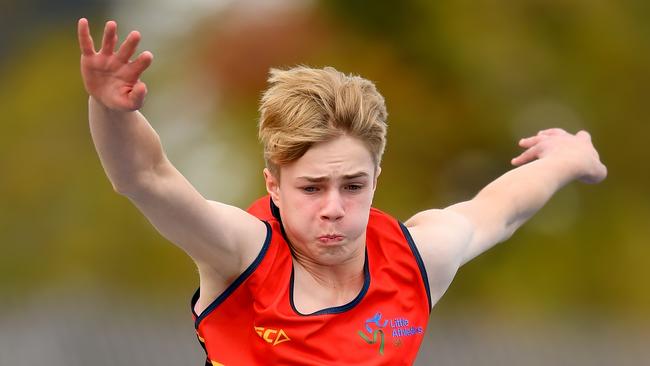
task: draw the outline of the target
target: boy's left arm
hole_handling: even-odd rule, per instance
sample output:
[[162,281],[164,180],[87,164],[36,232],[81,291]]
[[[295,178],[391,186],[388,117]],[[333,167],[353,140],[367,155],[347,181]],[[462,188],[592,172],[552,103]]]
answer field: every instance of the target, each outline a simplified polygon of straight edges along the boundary
[[441,210],[427,210],[417,214],[405,222],[423,258],[429,277],[432,296],[442,296],[459,267],[499,243],[506,240],[525,222],[531,217],[563,186],[574,180],[592,184],[602,181],[607,176],[607,171],[592,143],[589,133],[581,131],[574,135],[559,128],[540,131],[537,135],[520,140],[519,145],[527,150],[512,160],[512,164],[519,167],[506,173],[481,190],[473,199],[453,205]]

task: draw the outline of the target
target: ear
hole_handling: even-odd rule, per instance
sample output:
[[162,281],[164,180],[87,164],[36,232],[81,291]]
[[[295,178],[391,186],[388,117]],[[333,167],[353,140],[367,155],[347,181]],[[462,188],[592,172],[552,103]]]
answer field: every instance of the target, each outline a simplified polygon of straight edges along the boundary
[[280,183],[278,179],[270,172],[268,168],[264,168],[263,173],[265,181],[266,189],[274,203],[279,207],[280,204],[279,199],[279,193]]

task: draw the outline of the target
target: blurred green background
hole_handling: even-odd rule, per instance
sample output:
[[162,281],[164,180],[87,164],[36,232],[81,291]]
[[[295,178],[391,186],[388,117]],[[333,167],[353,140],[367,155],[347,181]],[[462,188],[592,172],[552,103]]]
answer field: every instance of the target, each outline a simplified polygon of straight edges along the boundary
[[[19,327],[26,342],[47,327],[44,319],[27,332],[23,321],[46,309],[58,309],[55,317],[76,319],[81,307],[103,324],[111,323],[112,306],[120,306],[127,319],[137,307],[151,319],[182,319],[169,332],[181,332],[192,360],[201,360],[202,350],[194,342],[188,300],[199,281],[191,260],[157,234],[129,201],[113,192],[95,153],[87,125],[87,97],[80,80],[76,19],[88,16],[97,46],[105,20],[116,19],[121,39],[133,28],[142,31],[141,50],[152,50],[156,59],[143,78],[150,90],[143,111],[160,135],[169,158],[206,197],[245,207],[263,192],[261,148],[256,139],[257,104],[269,68],[304,64],[320,67],[328,65],[373,80],[386,99],[389,113],[389,141],[374,205],[404,220],[417,211],[470,199],[479,189],[511,168],[509,160],[518,154],[517,140],[545,128],[560,127],[572,132],[588,129],[610,175],[601,185],[570,184],[509,240],[463,267],[451,287],[433,311],[432,328],[464,330],[457,343],[445,345],[445,332],[431,336],[438,356],[452,347],[481,354],[481,342],[494,341],[490,336],[474,340],[472,330],[479,328],[516,338],[519,331],[543,343],[577,330],[574,339],[584,352],[544,353],[532,345],[523,360],[548,358],[581,362],[591,351],[609,347],[629,356],[648,355],[647,347],[625,348],[646,342],[650,329],[650,164],[648,111],[650,88],[650,1],[523,0],[395,1],[326,0],[218,1],[6,1],[0,5],[0,103],[3,131],[0,135],[0,247],[0,365],[14,365],[20,354],[7,339]],[[475,359],[441,358],[429,353],[420,358],[421,364],[480,364]],[[629,340],[614,348],[607,336],[591,343],[585,337],[617,331]],[[514,350],[491,358],[495,364],[517,364]],[[54,344],[64,348],[61,364],[76,364],[69,356],[79,348]],[[124,365],[154,363],[125,360]],[[518,325],[506,332],[503,324]]]

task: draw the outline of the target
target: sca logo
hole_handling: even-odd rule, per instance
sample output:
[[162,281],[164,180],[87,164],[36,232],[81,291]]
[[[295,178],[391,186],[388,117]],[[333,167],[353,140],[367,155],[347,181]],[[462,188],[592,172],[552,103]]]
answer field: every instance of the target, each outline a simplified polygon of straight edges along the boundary
[[381,312],[377,312],[374,316],[370,318],[365,321],[365,329],[367,332],[367,334],[362,331],[358,331],[359,336],[367,343],[371,345],[379,343],[379,354],[382,355],[384,354],[384,344],[385,342],[384,337],[385,337],[383,328],[387,326],[389,320],[384,320],[382,323],[382,316]]
[[258,327],[254,327],[257,334],[266,342],[275,346],[281,343],[291,340],[284,331],[283,329],[278,329],[280,330],[270,328]]

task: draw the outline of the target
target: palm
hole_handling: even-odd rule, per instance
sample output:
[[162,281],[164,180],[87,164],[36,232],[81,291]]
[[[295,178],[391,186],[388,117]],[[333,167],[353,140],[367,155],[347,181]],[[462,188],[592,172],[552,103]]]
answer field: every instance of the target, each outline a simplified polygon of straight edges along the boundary
[[79,22],[79,42],[82,53],[81,60],[81,71],[85,88],[90,95],[108,108],[123,111],[137,110],[142,106],[146,92],[146,86],[139,78],[143,71],[151,64],[152,56],[150,52],[143,52],[135,60],[130,61],[140,39],[139,32],[131,32],[118,51],[113,52],[117,41],[116,24],[112,22],[107,22],[100,51],[95,52],[87,21],[82,18]]

